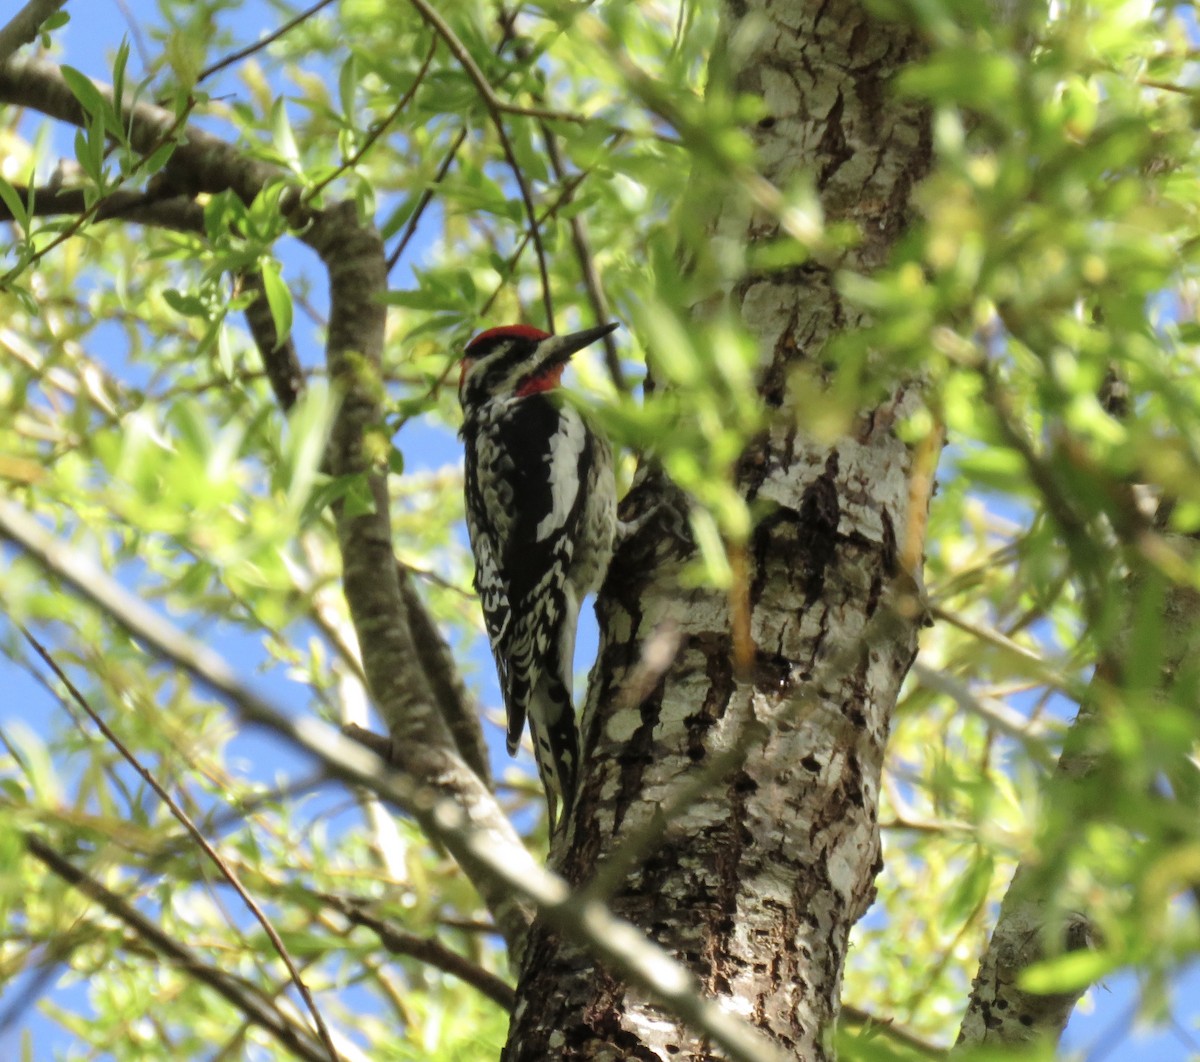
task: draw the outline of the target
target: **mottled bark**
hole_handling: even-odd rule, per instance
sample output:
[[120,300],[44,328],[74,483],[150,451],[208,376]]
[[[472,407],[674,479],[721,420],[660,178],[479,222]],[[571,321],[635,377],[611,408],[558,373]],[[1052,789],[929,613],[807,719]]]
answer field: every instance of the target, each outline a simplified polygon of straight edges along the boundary
[[1031,1045],[1039,1041],[1057,1042],[1085,988],[1054,994],[1038,994],[1024,990],[1018,983],[1021,974],[1032,965],[1052,955],[1089,946],[1091,939],[1091,926],[1083,913],[1064,914],[1049,902],[1039,885],[1034,864],[1019,865],[1002,905],[997,924],[979,968],[958,1039],[959,1050],[984,1044]]
[[[835,291],[833,265],[817,264],[745,279],[729,294],[762,344],[762,399],[775,414],[773,427],[754,442],[738,465],[738,481],[747,499],[768,505],[747,558],[754,662],[744,675],[734,665],[728,595],[709,589],[681,590],[681,550],[650,528],[619,553],[598,604],[602,641],[582,722],[585,762],[580,804],[555,859],[569,880],[585,883],[613,852],[651,830],[656,809],[717,762],[723,765],[616,887],[611,906],[692,967],[710,995],[767,1032],[796,1059],[829,1059],[849,930],[871,903],[880,853],[876,814],[880,771],[896,694],[915,653],[919,617],[912,578],[899,572],[897,539],[908,534],[910,453],[892,429],[913,397],[902,383],[830,450],[805,438],[803,411],[789,409],[785,380],[797,362],[823,363],[829,338],[860,320]],[[728,41],[758,23],[757,39],[737,56],[736,90],[762,95],[767,112],[754,131],[763,176],[785,188],[804,171],[813,177],[829,220],[855,222],[863,239],[836,267],[868,271],[880,265],[907,220],[909,192],[930,161],[926,115],[891,92],[892,77],[920,51],[914,33],[876,19],[855,3],[768,2],[728,8],[722,30]],[[725,1056],[539,924],[526,951],[506,1058],[693,1059]],[[723,205],[714,226],[719,237],[751,243],[774,237],[777,227],[738,198]],[[680,650],[652,690],[631,694],[648,640],[666,626],[678,632]]]

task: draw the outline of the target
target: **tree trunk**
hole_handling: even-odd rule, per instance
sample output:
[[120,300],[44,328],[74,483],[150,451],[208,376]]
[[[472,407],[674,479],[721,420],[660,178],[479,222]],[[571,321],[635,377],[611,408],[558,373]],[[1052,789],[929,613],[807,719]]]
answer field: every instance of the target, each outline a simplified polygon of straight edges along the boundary
[[[862,239],[841,261],[746,277],[730,294],[762,346],[761,391],[774,425],[749,447],[736,470],[747,500],[769,504],[753,535],[746,565],[753,661],[745,670],[735,666],[728,592],[682,588],[680,547],[649,529],[619,553],[598,604],[602,639],[582,722],[584,748],[581,796],[564,849],[554,856],[568,880],[583,884],[624,844],[649,848],[614,883],[611,906],[694,969],[705,991],[770,1034],[796,1059],[830,1059],[829,1034],[837,1014],[848,934],[872,901],[880,859],[877,808],[880,772],[896,695],[915,653],[921,610],[913,607],[918,571],[898,580],[900,547],[925,514],[909,514],[911,454],[892,429],[917,397],[902,382],[830,450],[805,437],[805,411],[788,406],[788,371],[801,362],[822,367],[827,340],[862,319],[835,291],[834,269],[869,271],[880,265],[907,221],[911,186],[926,172],[930,153],[927,114],[892,91],[893,75],[920,52],[915,32],[874,18],[855,2],[757,1],[725,8],[722,40],[739,42],[734,88],[763,97],[766,111],[754,130],[762,176],[784,189],[806,173],[815,182],[828,221],[856,223]],[[706,1043],[539,924],[526,948],[506,1060],[722,1058]],[[748,215],[743,196],[721,206],[717,233],[751,243],[777,236],[775,221]],[[704,782],[655,835],[654,814],[688,782]],[[656,671],[646,649],[669,649],[675,636],[679,649]],[[750,26],[759,27],[752,45],[743,40]]]

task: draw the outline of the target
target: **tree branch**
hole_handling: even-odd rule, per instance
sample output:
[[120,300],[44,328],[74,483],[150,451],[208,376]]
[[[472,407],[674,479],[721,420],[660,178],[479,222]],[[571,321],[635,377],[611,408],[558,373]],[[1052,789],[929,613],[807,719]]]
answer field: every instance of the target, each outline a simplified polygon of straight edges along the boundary
[[125,745],[73,683],[46,648],[22,625],[21,631],[36,653],[64,685],[76,703],[87,715],[107,740],[150,787],[226,881],[246,905],[269,939],[311,1015],[319,1037],[333,1062],[337,1062],[338,1054],[324,1020],[315,1001],[278,933],[262,908],[245,888],[232,868],[206,839],[192,820],[155,777]]
[[[504,837],[504,843],[523,850],[518,837],[481,777],[460,757],[426,675],[412,634],[411,603],[402,593],[393,554],[383,458],[388,442],[379,432],[385,420],[378,396],[386,310],[379,296],[386,290],[386,269],[379,235],[359,222],[354,204],[341,204],[325,211],[305,208],[297,193],[281,203],[292,225],[304,226],[298,237],[318,252],[330,273],[331,301],[327,354],[331,381],[343,392],[328,451],[331,474],[362,483],[365,495],[357,500],[371,511],[350,514],[343,504],[336,513],[345,573],[345,591],[359,638],[368,687],[392,734],[393,759],[416,777],[436,780],[441,795],[458,798],[472,817]],[[170,188],[195,192],[232,190],[244,200],[252,201],[268,181],[285,177],[280,170],[248,159],[221,139],[189,127],[171,160]],[[83,124],[87,118],[56,66],[42,61],[10,62],[0,67],[0,101],[19,102],[70,123]],[[140,150],[176,128],[176,115],[144,102],[125,109],[131,144]],[[511,945],[518,945],[528,917],[508,894],[478,883]],[[294,365],[287,362],[271,379],[282,404],[296,400]],[[269,366],[274,331],[260,312],[250,319]],[[111,88],[96,86],[111,101]]]
[[356,899],[322,892],[319,897],[353,924],[373,931],[384,947],[394,954],[410,956],[456,977],[473,987],[507,1011],[511,1010],[515,1000],[515,991],[506,981],[455,952],[435,938],[417,936],[370,912],[368,903]]
[[413,640],[441,714],[449,728],[456,747],[466,762],[485,783],[491,785],[491,776],[487,751],[479,721],[481,711],[463,681],[450,649],[416,589],[411,571],[399,565],[400,586]]
[[48,18],[64,6],[67,0],[31,0],[6,24],[0,28],[0,65],[20,48],[36,39],[42,25]]
[[599,901],[581,901],[562,878],[538,866],[501,816],[505,829],[457,798],[446,798],[446,784],[431,785],[401,771],[388,771],[376,755],[322,722],[309,718],[295,718],[242,684],[222,657],[174,626],[100,568],[57,539],[15,504],[0,498],[0,534],[16,543],[43,567],[74,588],[155,653],[180,668],[231,704],[247,721],[263,725],[324,764],[333,777],[368,788],[412,814],[428,835],[446,846],[499,917],[520,920],[516,931],[500,922],[501,930],[520,939],[530,906],[536,906],[545,922],[707,1037],[740,1062],[783,1062],[783,1056],[771,1041],[706,996],[691,972]]
[[[515,179],[527,214],[530,234],[534,243],[541,279],[547,331],[555,331],[552,295],[545,253],[541,238],[535,207],[527,181],[517,159],[503,122],[502,110],[514,110],[498,99],[487,80],[469,52],[440,15],[426,0],[410,0],[426,23],[442,38],[476,87],[495,128],[503,152]],[[540,117],[563,117],[550,112],[520,111]]]
[[[217,192],[231,188],[244,202],[251,202],[268,181],[286,176],[278,168],[249,158],[220,138],[188,125],[185,139],[181,138],[164,171],[172,188],[181,192]],[[53,118],[84,128],[89,119],[67,84],[58,65],[44,60],[11,58],[0,65],[0,102],[26,106]],[[148,154],[168,138],[175,135],[178,117],[175,113],[145,101],[131,105],[124,103],[122,113],[128,124],[130,143],[134,150]],[[96,84],[98,91],[111,102],[113,93],[109,86]],[[303,216],[289,218],[298,225],[305,220]]]
[[272,1035],[288,1050],[309,1062],[328,1062],[329,1057],[321,1044],[287,1018],[257,991],[241,983],[220,969],[205,963],[192,951],[168,935],[156,924],[90,875],[78,868],[44,841],[30,834],[24,834],[24,843],[27,851],[56,875],[99,904],[104,910],[124,924],[157,952],[169,959],[195,979],[207,985],[224,998],[250,1021]]

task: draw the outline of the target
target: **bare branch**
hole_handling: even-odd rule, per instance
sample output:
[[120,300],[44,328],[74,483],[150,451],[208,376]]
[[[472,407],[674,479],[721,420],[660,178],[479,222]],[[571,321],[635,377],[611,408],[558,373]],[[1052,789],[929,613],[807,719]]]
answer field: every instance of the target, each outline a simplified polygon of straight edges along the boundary
[[514,988],[502,979],[460,955],[435,938],[419,936],[402,929],[370,911],[368,904],[362,901],[329,893],[321,893],[320,897],[353,924],[369,929],[376,934],[382,944],[393,954],[409,956],[449,973],[470,985],[506,1010],[511,1010],[515,1000]]
[[[183,196],[164,197],[130,189],[117,189],[102,198],[94,207],[93,220],[100,221],[116,219],[183,232],[203,233],[203,209],[190,198]],[[28,201],[32,193],[31,216],[40,217],[83,214],[89,207],[83,190],[40,187],[32,189],[14,184],[14,189],[23,202]],[[0,203],[0,221],[9,222],[15,220],[6,204]]]
[[274,42],[333,2],[333,0],[318,0],[320,1],[299,14],[281,26],[275,31],[252,44],[227,55],[220,60],[201,71],[196,80],[197,85],[214,74],[267,47]]

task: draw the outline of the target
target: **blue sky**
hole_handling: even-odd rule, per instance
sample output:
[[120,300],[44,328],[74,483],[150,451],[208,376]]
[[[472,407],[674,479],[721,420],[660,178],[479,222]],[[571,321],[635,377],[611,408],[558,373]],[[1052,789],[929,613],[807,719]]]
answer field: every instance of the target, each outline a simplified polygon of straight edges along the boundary
[[[1194,966],[1188,975],[1178,980],[1171,991],[1175,1027],[1143,1028],[1137,1020],[1137,983],[1132,975],[1119,975],[1091,991],[1072,1019],[1063,1048],[1090,1062],[1178,1062],[1200,1056],[1200,1036],[1195,1023],[1200,1010],[1200,969]],[[90,0],[69,5],[72,23],[55,37],[66,46],[61,59],[100,79],[109,80],[112,56],[128,26],[116,0]],[[264,658],[260,644],[229,625],[223,628],[206,627],[203,636],[251,681],[296,712],[308,709],[309,696],[303,687],[287,681],[278,671],[257,677]],[[7,705],[20,705],[19,718],[36,730],[63,709],[21,669],[0,658],[0,687],[8,693]],[[404,429],[403,444],[408,469],[436,468],[459,459],[458,445],[450,431],[413,423]],[[30,1037],[35,1061],[48,1057],[72,1041],[59,1026],[33,1009],[25,1009],[18,1024],[0,1037],[0,1057],[15,1057],[22,1036]],[[312,766],[283,750],[277,741],[249,731],[238,737],[232,752],[250,763],[267,765],[266,774],[307,775]],[[250,43],[282,21],[269,3],[250,2],[228,23],[240,44]],[[500,702],[487,648],[477,642],[468,659],[482,702],[494,706]],[[595,627],[590,608],[585,608],[576,661],[587,668],[595,652]],[[0,988],[0,1017],[4,1014],[29,981],[23,979]],[[392,283],[408,287],[412,281],[408,269],[424,250],[418,239]],[[284,250],[281,256],[289,273],[312,269],[310,256]],[[489,727],[489,739],[498,772],[508,767],[499,730]],[[312,329],[298,334],[305,362],[321,360]],[[50,999],[78,1000],[84,985],[58,985],[46,993]],[[154,20],[158,9],[146,0],[132,0],[126,5],[137,17]],[[214,95],[237,92],[236,79],[226,77],[205,85]],[[344,790],[325,794],[330,807],[344,802]],[[131,77],[137,77],[140,65],[136,48],[130,58]],[[56,140],[65,154],[70,154],[68,135]],[[138,372],[138,367],[113,365],[116,370]],[[329,830],[338,829],[339,817],[327,823]],[[106,351],[94,348],[91,353],[103,359]],[[96,342],[103,344],[104,330],[99,331]],[[313,294],[323,291],[318,282]]]

